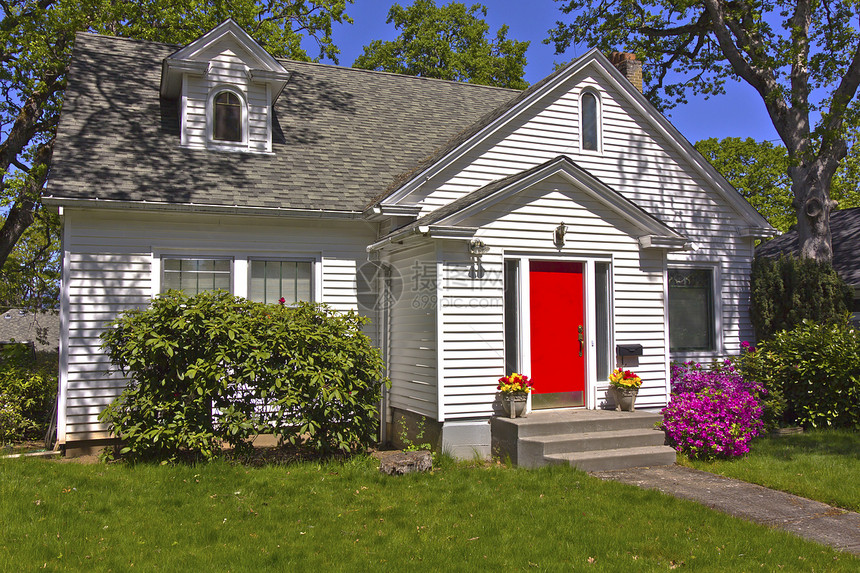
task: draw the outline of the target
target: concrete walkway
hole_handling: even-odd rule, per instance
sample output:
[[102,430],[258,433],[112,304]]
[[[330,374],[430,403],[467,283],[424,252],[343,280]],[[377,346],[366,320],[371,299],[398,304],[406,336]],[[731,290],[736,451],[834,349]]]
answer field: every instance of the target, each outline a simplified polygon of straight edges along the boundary
[[680,466],[675,465],[595,472],[590,473],[596,477],[657,490],[672,496],[695,501],[713,509],[747,520],[787,531],[799,536],[834,548],[838,550],[860,555],[860,514],[835,508],[825,504],[757,485]]

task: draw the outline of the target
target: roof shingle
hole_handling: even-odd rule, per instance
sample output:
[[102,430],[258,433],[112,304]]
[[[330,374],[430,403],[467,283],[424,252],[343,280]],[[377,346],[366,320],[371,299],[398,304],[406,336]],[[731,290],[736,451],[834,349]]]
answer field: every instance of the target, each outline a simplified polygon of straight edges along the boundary
[[162,59],[175,51],[177,46],[79,33],[72,61],[47,194],[58,198],[139,201],[251,207],[360,211],[395,179],[492,110],[518,96],[519,91],[287,60],[280,61],[293,76],[275,105],[272,155],[180,148],[178,103],[158,98]]

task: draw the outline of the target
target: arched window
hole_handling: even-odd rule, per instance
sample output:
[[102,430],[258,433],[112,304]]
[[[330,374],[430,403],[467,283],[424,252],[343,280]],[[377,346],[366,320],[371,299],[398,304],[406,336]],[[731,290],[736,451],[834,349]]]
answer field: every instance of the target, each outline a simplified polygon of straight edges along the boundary
[[581,145],[583,150],[592,151],[599,151],[598,99],[593,93],[586,92],[582,94],[580,101],[581,111]]
[[243,138],[242,135],[242,103],[237,95],[229,91],[223,91],[215,96],[213,103],[214,112],[213,125],[213,139],[219,141],[241,142]]

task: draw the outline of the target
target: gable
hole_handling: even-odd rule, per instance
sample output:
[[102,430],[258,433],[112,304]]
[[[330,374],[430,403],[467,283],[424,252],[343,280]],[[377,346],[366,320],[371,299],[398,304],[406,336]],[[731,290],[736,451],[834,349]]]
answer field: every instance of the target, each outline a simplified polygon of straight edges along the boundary
[[[367,249],[374,250],[388,243],[418,233],[432,237],[469,238],[486,225],[503,218],[516,217],[520,209],[530,209],[536,201],[541,204],[528,216],[528,221],[518,232],[516,226],[508,230],[523,239],[523,247],[528,246],[528,237],[538,229],[553,229],[560,224],[568,225],[562,218],[567,215],[570,223],[577,225],[583,221],[600,219],[645,248],[683,249],[688,241],[685,237],[634,204],[582,169],[565,156],[560,156],[543,164],[487,185],[421,217],[416,221],[394,232]],[[594,241],[596,237],[591,236],[587,241]]]
[[[632,200],[648,209],[658,208],[663,198],[684,196],[699,209],[718,213],[744,232],[771,233],[770,226],[692,147],[602,55],[593,51],[529,90],[508,108],[497,112],[492,119],[453,141],[409,174],[405,182],[381,201],[381,205],[420,205],[423,214],[491,181],[531,167],[557,155],[565,154]],[[598,94],[602,144],[598,153],[584,151],[581,147],[580,97],[587,91]],[[664,217],[672,214],[668,208],[654,215]]]

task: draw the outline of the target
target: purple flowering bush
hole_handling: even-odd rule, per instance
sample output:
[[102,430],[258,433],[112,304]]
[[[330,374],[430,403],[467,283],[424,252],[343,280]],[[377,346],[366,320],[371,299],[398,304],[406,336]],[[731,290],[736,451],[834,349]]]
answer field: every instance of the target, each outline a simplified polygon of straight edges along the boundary
[[762,407],[757,398],[765,392],[759,384],[745,379],[735,368],[730,359],[717,364],[710,368],[691,362],[671,365],[672,398],[663,412],[663,427],[669,441],[676,450],[696,459],[727,458],[741,456],[749,451],[748,443],[762,430]]

